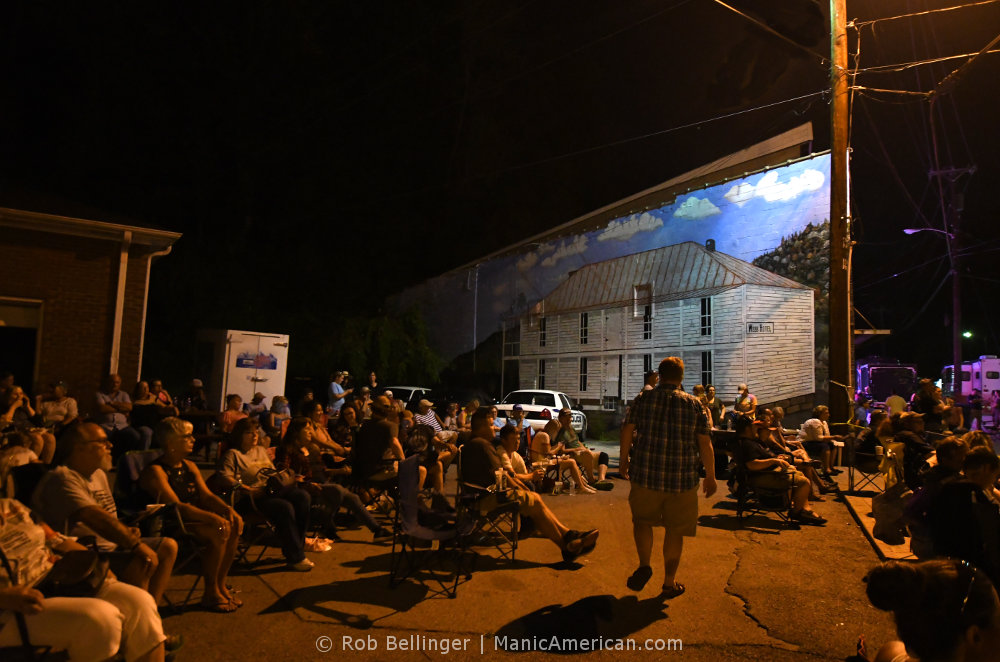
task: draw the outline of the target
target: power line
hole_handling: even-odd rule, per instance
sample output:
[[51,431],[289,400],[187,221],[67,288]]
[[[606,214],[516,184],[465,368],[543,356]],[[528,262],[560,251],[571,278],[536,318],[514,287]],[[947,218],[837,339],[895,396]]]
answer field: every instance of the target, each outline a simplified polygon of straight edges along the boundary
[[427,186],[382,199],[384,202],[465,184],[481,179],[553,162],[608,148],[639,141],[706,124],[785,104],[828,94],[826,89],[806,94],[693,122],[640,135],[600,144],[532,161],[469,176],[455,182]]
[[983,1],[924,11],[879,18],[865,21],[852,21],[848,26],[862,27],[872,25],[878,23],[907,18],[922,16],[937,13],[945,12],[998,3],[1000,0],[981,0]]
[[826,57],[782,34],[765,23],[741,11],[721,0],[713,0],[718,4],[728,9],[758,26],[773,35],[799,49],[804,51],[809,54],[820,59],[820,63],[827,66],[831,61]]
[[[914,67],[942,62],[974,56],[982,52],[971,52],[962,54],[941,57],[916,61],[886,65],[879,65],[857,69],[856,73],[892,73],[901,72]],[[991,49],[981,54],[991,54],[1000,53],[1000,49]]]

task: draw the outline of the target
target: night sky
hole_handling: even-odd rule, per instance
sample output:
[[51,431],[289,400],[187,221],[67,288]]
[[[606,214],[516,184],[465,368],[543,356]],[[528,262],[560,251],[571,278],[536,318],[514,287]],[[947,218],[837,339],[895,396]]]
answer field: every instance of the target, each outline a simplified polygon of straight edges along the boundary
[[[377,311],[386,295],[810,120],[818,151],[829,147],[827,96],[828,19],[825,1],[779,0],[729,2],[789,38],[783,41],[712,0],[604,1],[487,0],[344,3],[327,0],[212,2],[77,3],[40,1],[4,4],[0,12],[4,85],[0,105],[0,204],[184,232],[173,253],[153,267],[145,372],[187,380],[194,329],[201,326],[289,332],[301,358],[322,342],[335,346],[343,319]],[[942,226],[936,187],[930,189],[927,171],[933,168],[927,99],[883,92],[857,91],[853,118],[856,307],[877,326],[897,330],[891,339],[860,348],[915,362],[928,374],[949,360],[947,283],[943,240],[932,232],[905,237],[902,227]],[[966,357],[1000,351],[996,268],[1000,137],[996,126],[1000,53],[979,57],[936,102],[941,167],[978,167],[957,183],[964,196],[962,231],[965,326],[974,332]],[[850,31],[861,69],[978,51],[998,35],[1000,2],[978,7],[878,23]],[[951,60],[894,73],[861,73],[855,82],[870,88],[928,91],[965,60]],[[848,16],[865,20],[960,4],[958,0],[848,2]],[[322,374],[333,368],[299,359],[295,371]]]

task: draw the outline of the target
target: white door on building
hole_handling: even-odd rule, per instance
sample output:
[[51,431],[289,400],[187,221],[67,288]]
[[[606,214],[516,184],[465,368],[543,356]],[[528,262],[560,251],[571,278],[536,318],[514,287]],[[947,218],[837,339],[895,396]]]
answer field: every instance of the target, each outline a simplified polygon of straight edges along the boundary
[[257,391],[263,393],[269,405],[272,396],[284,394],[288,352],[288,336],[283,334],[271,334],[235,331],[229,331],[228,338],[227,365],[225,394],[235,393],[240,395],[247,403]]

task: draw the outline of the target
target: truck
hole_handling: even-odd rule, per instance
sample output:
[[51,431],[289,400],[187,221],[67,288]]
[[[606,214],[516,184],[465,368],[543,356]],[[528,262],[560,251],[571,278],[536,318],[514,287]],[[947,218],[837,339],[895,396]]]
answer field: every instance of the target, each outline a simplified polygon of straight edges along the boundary
[[857,388],[878,402],[883,402],[894,392],[905,399],[909,399],[916,389],[917,383],[917,366],[913,364],[905,364],[895,359],[873,356],[859,361],[856,366],[857,378]]

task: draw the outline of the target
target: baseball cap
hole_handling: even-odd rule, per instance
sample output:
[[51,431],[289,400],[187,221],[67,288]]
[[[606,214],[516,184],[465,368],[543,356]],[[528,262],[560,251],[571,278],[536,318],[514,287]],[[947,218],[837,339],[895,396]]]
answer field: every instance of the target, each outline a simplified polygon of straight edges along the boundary
[[418,404],[421,406],[432,407],[433,403],[430,401],[426,399],[421,399]]
[[192,387],[199,388],[203,387],[203,383],[201,379],[195,378],[196,379],[192,379],[191,384]]
[[515,404],[512,408],[513,413],[514,412],[523,411],[523,406],[520,404]]

